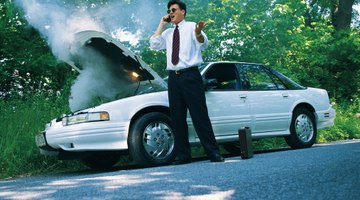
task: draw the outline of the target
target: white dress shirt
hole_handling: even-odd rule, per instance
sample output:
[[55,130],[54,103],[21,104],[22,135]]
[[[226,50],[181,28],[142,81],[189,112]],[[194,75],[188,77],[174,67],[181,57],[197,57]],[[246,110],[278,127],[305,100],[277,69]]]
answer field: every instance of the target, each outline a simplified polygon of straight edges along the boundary
[[176,27],[166,29],[160,36],[152,36],[150,39],[150,48],[155,50],[159,50],[166,49],[167,59],[167,70],[177,70],[182,69],[193,66],[199,66],[203,62],[202,57],[201,50],[207,48],[208,44],[208,39],[204,32],[202,32],[204,39],[203,43],[198,42],[195,31],[196,23],[194,22],[188,22],[184,20],[178,24],[180,38],[179,63],[177,65],[173,65],[171,61],[172,57],[172,47],[173,33]]

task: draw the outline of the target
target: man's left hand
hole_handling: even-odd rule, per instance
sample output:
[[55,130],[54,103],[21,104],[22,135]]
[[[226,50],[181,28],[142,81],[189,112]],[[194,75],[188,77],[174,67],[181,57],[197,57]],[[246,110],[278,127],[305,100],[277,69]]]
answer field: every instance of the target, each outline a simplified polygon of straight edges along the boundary
[[201,31],[204,30],[202,29],[206,27],[207,23],[203,21],[199,21],[196,25],[195,30],[196,34],[201,34]]

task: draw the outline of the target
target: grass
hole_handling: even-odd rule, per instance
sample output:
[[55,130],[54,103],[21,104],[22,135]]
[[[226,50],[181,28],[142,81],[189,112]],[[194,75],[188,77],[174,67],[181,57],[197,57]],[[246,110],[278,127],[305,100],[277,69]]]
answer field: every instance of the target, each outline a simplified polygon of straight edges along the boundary
[[360,113],[360,99],[355,99],[354,101],[343,103],[338,104],[334,105],[336,112],[336,117],[335,124],[333,127],[320,130],[317,139],[317,143],[322,143],[330,141],[334,141],[352,139],[360,139],[360,118],[356,116],[356,113]]
[[[50,98],[36,94],[34,97],[29,98],[25,101],[19,100],[5,101],[0,99],[0,110],[2,114],[0,117],[0,174],[0,179],[12,177],[16,177],[49,172],[70,170],[79,169],[85,169],[85,167],[76,161],[60,161],[50,157],[46,157],[40,154],[34,140],[35,135],[44,130],[45,124],[51,120],[69,111],[68,108],[67,98],[59,97],[54,97]],[[358,101],[336,105],[337,115],[335,126],[325,129],[319,131],[317,143],[321,143],[340,140],[351,139],[360,139],[360,119],[354,115],[359,112],[360,105]],[[269,138],[253,142],[254,150],[264,150],[287,147],[283,138]],[[204,155],[202,148],[193,148],[193,155],[198,156]],[[128,162],[127,158],[122,162]]]
[[25,101],[19,100],[13,100],[9,102],[0,101],[1,111],[2,115],[0,117],[1,124],[0,125],[0,134],[1,138],[0,143],[0,178],[16,176],[40,172],[60,163],[53,158],[48,158],[39,154],[39,150],[36,146],[34,140],[35,135],[43,130],[45,125],[49,120],[62,114],[67,109],[63,104],[60,99],[55,97],[52,99],[37,95]]

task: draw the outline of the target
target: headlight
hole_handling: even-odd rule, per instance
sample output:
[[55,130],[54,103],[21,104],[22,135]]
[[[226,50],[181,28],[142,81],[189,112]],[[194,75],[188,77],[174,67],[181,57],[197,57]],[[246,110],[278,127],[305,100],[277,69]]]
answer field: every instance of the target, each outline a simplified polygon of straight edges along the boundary
[[80,113],[76,115],[63,117],[62,122],[63,126],[66,126],[76,124],[89,122],[104,121],[108,121],[110,118],[108,113],[104,111],[100,112],[96,112],[84,113]]

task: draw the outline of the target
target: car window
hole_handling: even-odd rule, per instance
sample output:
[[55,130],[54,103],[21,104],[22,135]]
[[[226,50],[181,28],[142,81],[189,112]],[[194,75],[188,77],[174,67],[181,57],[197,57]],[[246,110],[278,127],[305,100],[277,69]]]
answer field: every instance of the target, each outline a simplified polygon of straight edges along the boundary
[[216,63],[218,64],[213,64],[205,73],[204,77],[207,82],[212,81],[211,88],[211,90],[238,90],[240,89],[238,75],[236,66],[232,63]]
[[271,70],[272,74],[275,74],[273,75],[279,78],[277,79],[279,79],[282,84],[283,82],[283,84],[286,89],[295,90],[302,90],[307,88],[305,87],[304,87],[290,79],[284,75],[279,72],[275,71],[276,70]]
[[268,71],[265,67],[258,65],[241,65],[241,72],[240,76],[242,81],[241,82],[242,88],[246,89],[247,90],[271,90],[286,89],[286,86],[282,83],[280,79],[273,74]]
[[275,75],[271,73],[268,73],[270,76],[272,80],[273,80],[277,87],[277,89],[281,89],[285,90],[286,88],[286,87],[280,79]]

